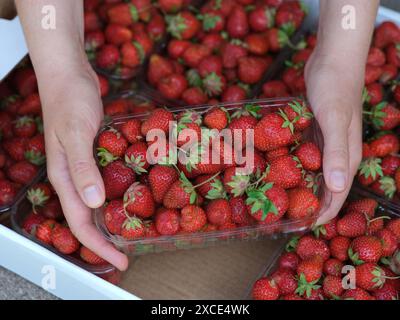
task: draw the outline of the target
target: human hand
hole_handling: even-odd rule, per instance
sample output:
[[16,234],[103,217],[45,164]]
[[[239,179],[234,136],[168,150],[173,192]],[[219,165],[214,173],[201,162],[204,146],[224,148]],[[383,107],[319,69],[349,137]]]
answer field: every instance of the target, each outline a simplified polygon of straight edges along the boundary
[[103,182],[93,157],[93,142],[100,125],[103,115],[102,103],[100,97],[97,77],[88,64],[83,62],[83,66],[67,68],[68,72],[50,79],[39,79],[39,87],[42,101],[45,133],[47,160],[48,176],[60,199],[66,219],[73,233],[81,243],[121,270],[126,270],[128,263],[127,257],[116,249],[104,239],[92,222],[91,208],[101,207],[105,200],[105,194]]
[[[306,66],[306,78],[308,98],[316,118],[321,128],[324,139],[323,162],[323,171],[327,187],[332,193],[332,201],[323,215],[318,219],[317,224],[323,224],[335,217],[338,213],[347,197],[362,157],[362,103],[361,99],[364,80],[364,65],[356,66],[354,61],[343,63],[343,57],[334,57],[327,55],[316,49]],[[348,63],[354,64],[349,68]]]

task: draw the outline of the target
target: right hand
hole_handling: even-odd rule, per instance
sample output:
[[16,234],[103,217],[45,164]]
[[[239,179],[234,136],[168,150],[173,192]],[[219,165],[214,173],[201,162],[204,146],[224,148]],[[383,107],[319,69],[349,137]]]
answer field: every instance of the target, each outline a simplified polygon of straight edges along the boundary
[[105,193],[103,181],[93,156],[93,142],[103,117],[102,103],[100,96],[97,77],[89,65],[85,64],[74,70],[68,69],[68,73],[62,75],[44,84],[39,80],[39,87],[42,101],[45,133],[47,160],[48,176],[60,199],[66,219],[73,233],[81,243],[121,270],[125,270],[128,265],[128,258],[116,249],[113,245],[106,241],[94,225],[92,221],[91,208],[97,208],[103,205],[105,198]]

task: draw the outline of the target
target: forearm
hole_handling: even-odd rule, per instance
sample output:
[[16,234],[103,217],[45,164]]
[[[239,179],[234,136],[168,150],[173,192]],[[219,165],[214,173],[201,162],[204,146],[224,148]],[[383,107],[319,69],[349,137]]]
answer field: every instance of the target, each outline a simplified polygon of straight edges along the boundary
[[[364,68],[374,28],[374,23],[376,16],[379,0],[371,0],[367,1],[363,0],[320,0],[320,19],[319,24],[317,52],[333,63],[339,68],[343,67],[344,71],[358,70]],[[344,16],[341,9],[347,5],[355,7],[355,14],[356,24],[355,29],[347,29],[343,28],[342,23]]]
[[[55,77],[86,64],[87,60],[85,55],[83,43],[84,39],[83,14],[83,0],[16,0],[17,9],[24,31],[30,54],[39,81],[54,81]],[[56,29],[46,29],[42,27],[42,20],[44,16],[41,9],[47,5],[54,6],[56,13]]]

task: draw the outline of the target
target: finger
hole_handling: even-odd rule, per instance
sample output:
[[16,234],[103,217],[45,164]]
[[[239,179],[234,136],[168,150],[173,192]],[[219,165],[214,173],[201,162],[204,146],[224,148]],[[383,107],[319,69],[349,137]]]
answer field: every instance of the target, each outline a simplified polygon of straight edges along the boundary
[[104,204],[105,196],[104,183],[95,162],[93,154],[93,141],[95,137],[95,133],[80,121],[77,125],[69,126],[71,131],[67,138],[60,140],[65,149],[65,153],[67,158],[69,170],[73,183],[81,198],[86,205],[91,208],[97,208]]
[[[324,139],[323,164],[324,177],[328,187],[332,192],[339,193],[345,191],[350,181],[349,174],[349,158],[348,137],[349,117],[346,112],[341,112],[341,110],[335,109],[332,108],[329,114],[324,114],[319,120]],[[327,108],[329,110],[328,105]]]
[[322,215],[317,219],[316,225],[320,225],[328,223],[331,220],[336,217],[340,210],[341,210],[342,206],[346,199],[350,190],[351,186],[349,185],[344,192],[338,193],[329,193],[329,191],[327,191],[328,198],[326,203],[323,203],[325,207],[321,208]]
[[127,269],[128,265],[128,260],[126,256],[113,247],[113,245],[106,241],[92,223],[91,216],[91,211],[82,201],[79,195],[76,191],[71,178],[68,172],[68,165],[63,155],[50,156],[48,162],[48,167],[49,177],[51,182],[58,194],[64,213],[72,232],[80,242],[101,257],[122,271]]
[[349,167],[350,173],[349,175],[352,180],[357,173],[357,172],[362,159],[362,120],[361,116],[353,116],[352,122],[350,126],[349,139],[349,152],[350,158],[349,163],[350,163]]

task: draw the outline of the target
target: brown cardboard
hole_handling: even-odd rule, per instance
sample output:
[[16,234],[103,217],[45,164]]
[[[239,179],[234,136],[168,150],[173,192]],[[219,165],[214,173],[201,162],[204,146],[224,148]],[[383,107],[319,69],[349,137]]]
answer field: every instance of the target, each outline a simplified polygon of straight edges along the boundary
[[12,0],[1,0],[0,3],[0,18],[12,19],[16,14],[14,3],[14,1]]
[[124,275],[120,286],[126,290],[143,299],[244,299],[247,293],[250,284],[260,275],[268,260],[285,241],[262,240],[250,242],[235,242],[230,244],[202,249],[186,250],[147,255],[139,257],[131,262],[130,268]]

